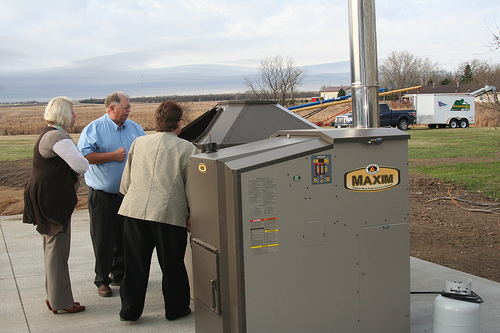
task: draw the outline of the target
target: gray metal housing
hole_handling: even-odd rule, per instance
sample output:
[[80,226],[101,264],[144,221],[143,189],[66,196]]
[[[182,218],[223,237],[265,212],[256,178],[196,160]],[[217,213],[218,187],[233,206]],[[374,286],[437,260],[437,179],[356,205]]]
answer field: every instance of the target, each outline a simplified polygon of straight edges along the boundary
[[[188,172],[190,189],[196,332],[409,332],[409,240],[408,135],[398,129],[345,129],[280,131],[270,139],[220,150],[215,153],[191,156]],[[363,170],[375,165],[398,170],[398,181],[392,187],[375,191],[355,191],[345,186],[353,170]],[[315,160],[327,161],[326,173],[330,175],[319,183],[315,179]]]
[[[189,133],[198,125],[196,120],[184,128],[179,136],[193,142],[200,147],[213,143],[217,144],[217,148],[223,148],[246,143],[267,139],[278,130],[311,129],[319,127],[307,120],[299,116],[278,104],[274,101],[247,100],[245,101],[227,101],[219,103],[213,110],[207,111],[213,113],[209,122],[198,129],[197,128],[195,133]],[[204,120],[202,115],[199,120]]]

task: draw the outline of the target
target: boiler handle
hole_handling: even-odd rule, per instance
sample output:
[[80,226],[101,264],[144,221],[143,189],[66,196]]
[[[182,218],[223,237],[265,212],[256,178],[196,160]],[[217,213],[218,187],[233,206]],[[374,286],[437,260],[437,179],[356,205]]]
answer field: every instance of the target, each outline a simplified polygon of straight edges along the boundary
[[212,279],[211,282],[212,300],[212,306],[215,311],[217,304],[216,298],[217,292],[217,281]]

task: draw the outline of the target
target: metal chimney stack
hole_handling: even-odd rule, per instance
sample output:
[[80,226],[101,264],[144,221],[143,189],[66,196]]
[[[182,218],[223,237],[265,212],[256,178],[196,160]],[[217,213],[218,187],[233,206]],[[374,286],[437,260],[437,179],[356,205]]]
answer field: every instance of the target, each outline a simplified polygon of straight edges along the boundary
[[377,49],[376,33],[375,0],[349,0],[348,6],[349,10],[350,55],[352,90],[352,101],[353,127],[360,128],[376,128],[380,126],[379,113],[378,90],[378,72]]

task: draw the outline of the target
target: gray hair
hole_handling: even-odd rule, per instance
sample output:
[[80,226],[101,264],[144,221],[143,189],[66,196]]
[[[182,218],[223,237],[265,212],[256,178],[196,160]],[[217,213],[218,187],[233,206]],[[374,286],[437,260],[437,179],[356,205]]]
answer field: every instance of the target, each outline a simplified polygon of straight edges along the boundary
[[105,107],[107,108],[112,104],[116,105],[119,104],[120,104],[122,96],[130,100],[130,96],[121,91],[116,91],[106,97],[105,102]]

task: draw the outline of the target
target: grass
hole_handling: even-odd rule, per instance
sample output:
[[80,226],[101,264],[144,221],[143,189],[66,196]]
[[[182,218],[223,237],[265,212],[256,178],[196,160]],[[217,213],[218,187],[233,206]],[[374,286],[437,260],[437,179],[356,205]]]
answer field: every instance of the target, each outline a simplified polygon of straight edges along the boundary
[[[25,159],[33,157],[33,149],[36,142],[38,138],[38,135],[14,135],[12,136],[0,136],[0,161],[5,161],[18,160]],[[74,141],[77,142],[80,134],[71,134]]]
[[[493,199],[500,199],[500,130],[492,128],[469,128],[465,129],[437,129],[433,130],[423,129],[412,130],[409,142],[409,159],[430,159],[436,161],[432,163],[410,163],[410,171],[417,172],[465,186],[468,190],[480,192]],[[441,161],[440,158],[447,158]]]
[[471,191],[481,192],[487,196],[494,199],[500,199],[500,177],[499,173],[500,169],[500,162],[465,163],[458,163],[451,165],[423,166],[412,168],[411,169],[422,174],[426,174],[433,177],[460,184],[464,186]]
[[24,136],[0,136],[0,161],[16,160],[30,158],[33,156],[33,148],[38,136],[30,135]]
[[469,128],[465,129],[436,129],[432,130],[426,129],[417,129],[410,131],[411,137],[409,144],[409,158],[415,158],[460,157],[479,157],[490,156],[500,151],[500,129],[488,128]]

